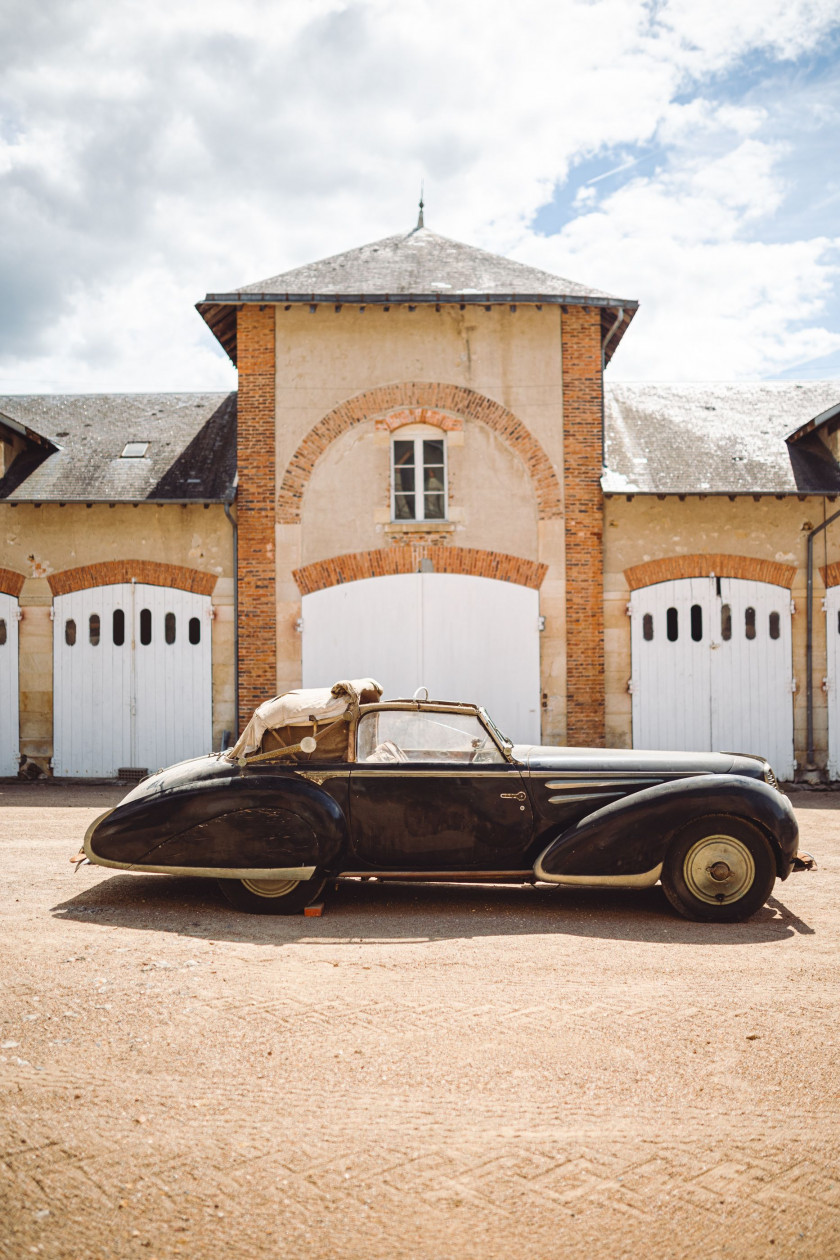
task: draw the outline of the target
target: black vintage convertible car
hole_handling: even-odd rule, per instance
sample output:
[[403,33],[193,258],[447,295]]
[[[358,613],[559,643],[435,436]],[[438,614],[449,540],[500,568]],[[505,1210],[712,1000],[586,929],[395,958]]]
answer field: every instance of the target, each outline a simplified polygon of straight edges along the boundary
[[778,789],[770,764],[756,756],[512,745],[480,706],[420,699],[383,701],[380,686],[369,679],[292,692],[261,705],[233,749],[182,763],[149,776],[88,829],[83,850],[89,862],[122,869],[215,877],[232,905],[256,913],[297,913],[318,899],[327,881],[364,877],[397,880],[539,883],[587,887],[646,888],[659,882],[678,913],[693,919],[734,922],[751,916],[769,897],[775,880],[813,863],[798,851],[798,827],[788,799]]

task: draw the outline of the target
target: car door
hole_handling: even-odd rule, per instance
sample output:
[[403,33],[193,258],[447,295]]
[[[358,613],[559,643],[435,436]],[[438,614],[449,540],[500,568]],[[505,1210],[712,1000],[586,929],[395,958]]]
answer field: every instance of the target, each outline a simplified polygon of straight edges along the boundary
[[481,870],[523,870],[530,865],[525,856],[532,836],[533,816],[519,767],[506,761],[475,713],[384,709],[366,714],[359,723],[357,760],[350,773],[350,823],[353,854],[361,869],[428,871]]

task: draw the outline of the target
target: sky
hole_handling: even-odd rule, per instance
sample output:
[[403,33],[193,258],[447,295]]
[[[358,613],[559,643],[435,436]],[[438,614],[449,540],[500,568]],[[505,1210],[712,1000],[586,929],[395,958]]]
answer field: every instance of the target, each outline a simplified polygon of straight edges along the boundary
[[230,289],[414,226],[420,180],[425,185],[426,225],[435,231],[641,303],[608,372],[616,380],[840,379],[840,0],[477,0],[99,0],[2,0],[0,10],[0,393],[234,389],[236,373],[193,307],[207,292]]

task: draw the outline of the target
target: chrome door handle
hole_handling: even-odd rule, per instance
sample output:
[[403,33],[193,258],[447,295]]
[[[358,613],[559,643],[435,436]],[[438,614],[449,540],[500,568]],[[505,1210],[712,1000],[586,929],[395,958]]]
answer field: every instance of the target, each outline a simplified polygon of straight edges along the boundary
[[519,801],[527,800],[525,791],[521,791],[516,793],[501,793],[499,798],[503,799]]

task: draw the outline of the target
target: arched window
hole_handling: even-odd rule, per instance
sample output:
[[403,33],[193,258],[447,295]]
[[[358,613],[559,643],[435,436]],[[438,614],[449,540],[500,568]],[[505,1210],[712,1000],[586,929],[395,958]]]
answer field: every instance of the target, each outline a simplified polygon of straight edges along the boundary
[[412,424],[397,430],[392,440],[392,518],[395,522],[445,520],[447,508],[446,436],[443,431],[425,424]]

